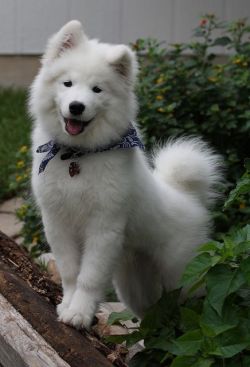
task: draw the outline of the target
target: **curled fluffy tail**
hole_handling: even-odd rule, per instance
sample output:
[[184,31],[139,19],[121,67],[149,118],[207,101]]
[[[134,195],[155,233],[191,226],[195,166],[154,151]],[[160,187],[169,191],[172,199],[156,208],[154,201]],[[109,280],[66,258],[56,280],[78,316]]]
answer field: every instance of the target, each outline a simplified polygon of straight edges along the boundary
[[178,189],[189,192],[197,197],[207,206],[213,203],[218,196],[216,189],[218,183],[222,182],[223,170],[223,159],[218,155],[204,142],[198,138],[181,138],[176,140],[171,141],[164,147],[157,152],[154,159],[155,173],[158,176],[170,185]]

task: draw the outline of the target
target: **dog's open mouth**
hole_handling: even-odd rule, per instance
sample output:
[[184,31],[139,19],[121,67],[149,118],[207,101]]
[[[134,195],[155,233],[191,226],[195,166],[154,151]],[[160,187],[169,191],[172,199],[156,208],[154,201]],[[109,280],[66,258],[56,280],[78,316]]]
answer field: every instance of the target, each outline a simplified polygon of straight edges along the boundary
[[77,135],[83,132],[86,127],[93,119],[86,121],[73,119],[67,118],[64,117],[65,127],[66,131],[71,135]]

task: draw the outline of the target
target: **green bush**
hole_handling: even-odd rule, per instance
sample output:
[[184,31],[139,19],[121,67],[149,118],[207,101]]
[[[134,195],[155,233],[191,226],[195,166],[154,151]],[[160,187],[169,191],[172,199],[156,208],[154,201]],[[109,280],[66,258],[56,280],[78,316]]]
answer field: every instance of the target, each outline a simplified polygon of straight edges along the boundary
[[16,152],[19,146],[29,143],[30,127],[30,122],[26,114],[26,101],[27,95],[25,90],[5,88],[0,88],[0,165],[0,201],[13,195],[13,191],[9,191],[9,177],[11,173]]
[[[225,235],[222,241],[211,241],[198,249],[198,255],[188,264],[180,282],[180,286],[184,287],[189,295],[183,304],[179,303],[180,288],[168,293],[164,293],[159,301],[148,310],[138,329],[129,334],[111,336],[107,338],[110,342],[120,343],[125,341],[127,346],[131,346],[139,341],[144,340],[145,349],[135,355],[129,363],[129,367],[217,367],[234,367],[239,366],[246,367],[250,366],[250,224],[242,228]],[[241,196],[250,190],[250,168],[248,163],[246,172],[230,195],[225,205],[230,205],[237,196]],[[133,319],[132,314],[124,312],[111,314],[109,320],[109,324],[119,323],[119,320]],[[192,293],[202,287],[206,292],[205,296],[199,298],[191,297]]]
[[[250,124],[250,26],[243,20],[231,23],[219,22],[215,16],[210,14],[203,17],[194,32],[195,39],[189,43],[183,44],[176,44],[166,47],[157,41],[151,39],[145,40],[141,39],[132,45],[138,54],[140,70],[137,92],[140,107],[138,119],[146,140],[147,147],[151,148],[155,143],[163,142],[172,135],[187,135],[192,134],[202,136],[226,157],[228,168],[228,177],[231,182],[235,182],[242,173],[243,162],[249,148]],[[217,45],[224,51],[231,51],[219,63],[213,52]]]
[[9,191],[14,192],[24,199],[24,203],[16,212],[17,218],[23,222],[23,226],[20,234],[23,239],[23,246],[27,248],[32,257],[36,258],[43,252],[48,250],[49,248],[45,238],[40,213],[36,206],[33,198],[31,194],[30,183],[31,160],[30,153],[28,146],[23,145],[16,154],[15,161],[11,167],[12,173],[10,177]]

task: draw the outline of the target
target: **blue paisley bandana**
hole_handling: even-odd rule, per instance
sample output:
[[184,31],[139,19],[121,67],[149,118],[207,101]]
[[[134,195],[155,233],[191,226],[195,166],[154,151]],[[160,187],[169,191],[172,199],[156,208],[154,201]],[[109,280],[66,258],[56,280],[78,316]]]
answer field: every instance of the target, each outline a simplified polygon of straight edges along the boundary
[[131,148],[138,147],[143,150],[145,149],[143,144],[139,137],[135,128],[131,125],[127,132],[121,139],[118,143],[111,144],[107,146],[93,150],[87,150],[85,149],[68,147],[64,145],[57,143],[53,140],[52,140],[45,144],[38,147],[36,151],[38,153],[48,153],[43,159],[39,167],[39,174],[43,172],[50,160],[54,158],[58,152],[63,148],[64,152],[61,156],[62,161],[67,159],[76,158],[89,154],[97,153],[111,150],[126,149]]

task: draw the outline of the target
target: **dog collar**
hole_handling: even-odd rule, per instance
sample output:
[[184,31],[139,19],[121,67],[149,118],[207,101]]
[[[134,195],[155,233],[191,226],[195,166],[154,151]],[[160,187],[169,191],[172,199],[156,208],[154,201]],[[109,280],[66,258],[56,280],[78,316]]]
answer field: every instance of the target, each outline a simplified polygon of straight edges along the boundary
[[[125,149],[131,148],[138,147],[143,150],[145,149],[144,145],[140,139],[135,128],[131,125],[128,130],[126,134],[122,137],[120,141],[103,147],[92,150],[90,150],[79,148],[68,147],[64,145],[60,144],[53,140],[51,140],[45,144],[38,147],[36,151],[38,153],[47,153],[40,164],[38,174],[42,173],[45,169],[50,160],[54,158],[60,150],[64,150],[63,154],[61,155],[61,159],[64,160],[78,158],[85,155],[103,152],[112,150]],[[71,162],[69,171],[71,176],[80,172],[78,163]],[[74,169],[71,167],[75,167]]]

